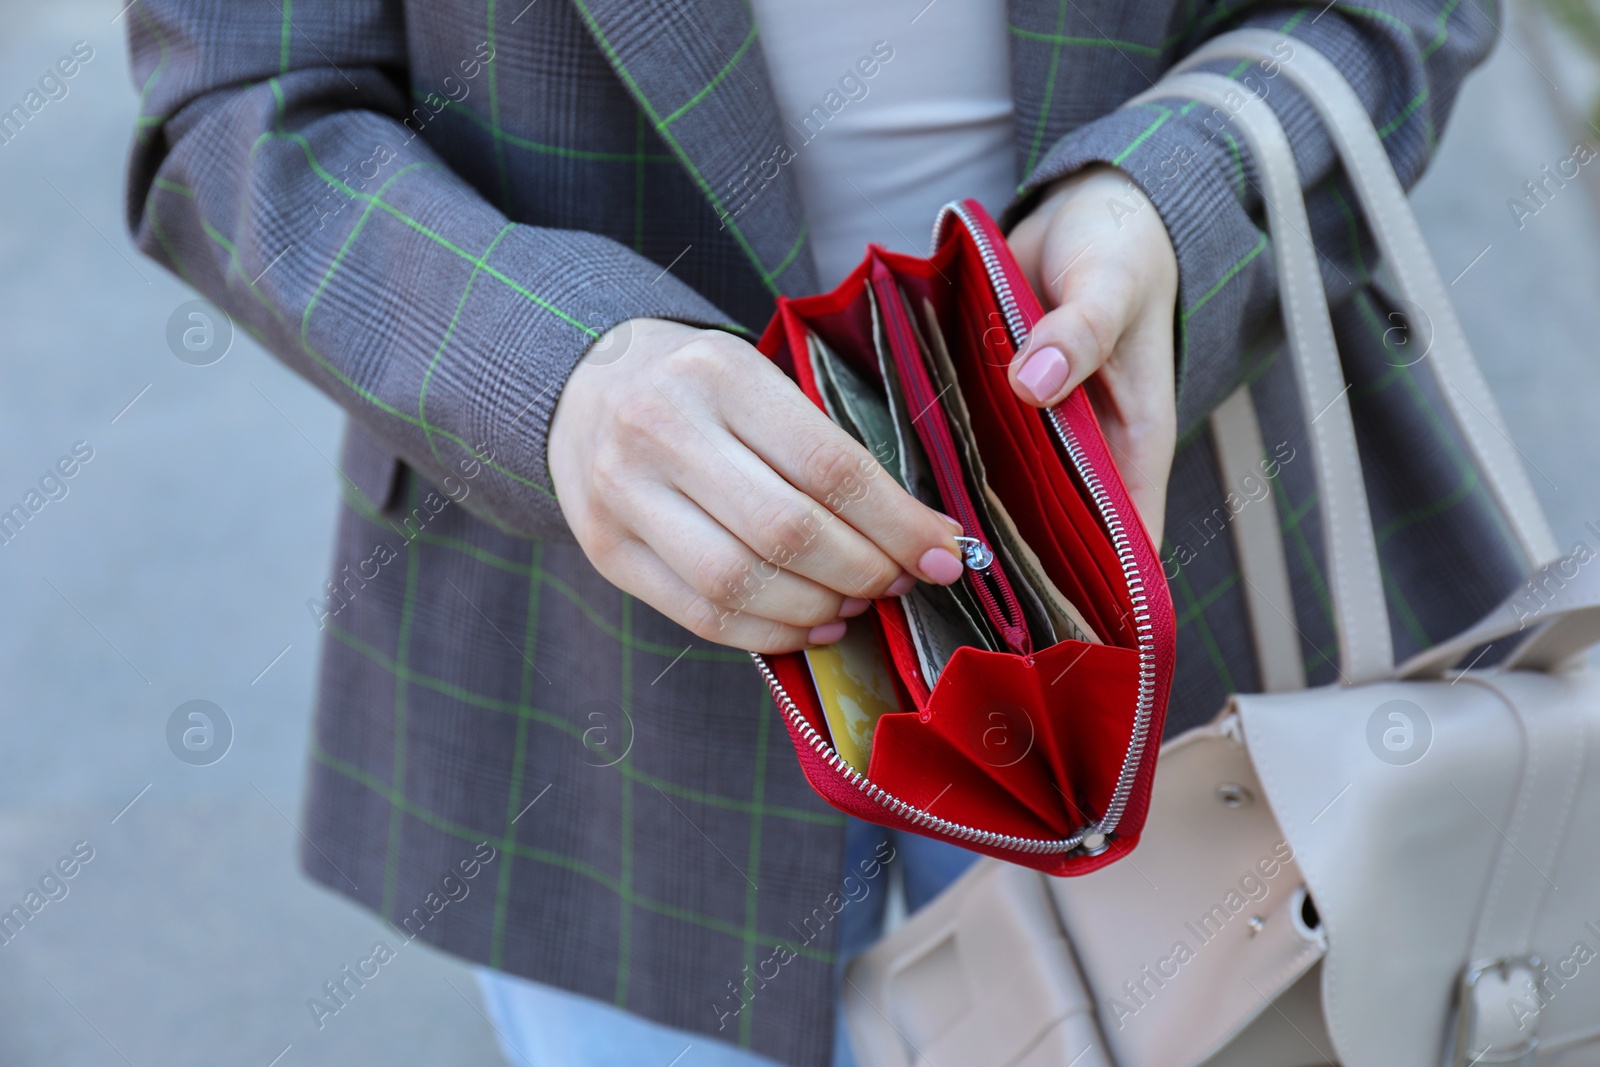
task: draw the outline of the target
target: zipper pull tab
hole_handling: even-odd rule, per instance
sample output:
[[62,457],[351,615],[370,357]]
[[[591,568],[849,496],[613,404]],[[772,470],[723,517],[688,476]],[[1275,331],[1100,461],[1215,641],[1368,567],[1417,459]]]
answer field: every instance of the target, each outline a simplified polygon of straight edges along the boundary
[[993,550],[977,538],[957,535],[955,539],[961,552],[963,562],[970,570],[985,571],[993,564],[995,557]]

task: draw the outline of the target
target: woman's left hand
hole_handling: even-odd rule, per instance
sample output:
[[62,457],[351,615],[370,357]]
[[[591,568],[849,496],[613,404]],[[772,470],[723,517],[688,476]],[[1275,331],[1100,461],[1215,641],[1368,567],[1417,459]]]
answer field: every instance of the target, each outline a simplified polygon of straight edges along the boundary
[[1013,229],[1008,243],[1047,311],[1010,367],[1010,379],[1016,394],[1031,405],[1052,406],[1085,381],[1121,476],[1154,541],[1161,539],[1167,485],[1176,441],[1174,326],[1178,271],[1173,246],[1156,209],[1123,171],[1098,164],[1066,178],[1047,189],[1036,209]]

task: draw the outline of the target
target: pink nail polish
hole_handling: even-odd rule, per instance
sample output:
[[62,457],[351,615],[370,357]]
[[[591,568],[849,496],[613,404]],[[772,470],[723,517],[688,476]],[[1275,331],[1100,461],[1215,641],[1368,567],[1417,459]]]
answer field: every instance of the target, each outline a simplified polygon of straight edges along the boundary
[[867,599],[856,597],[846,597],[839,610],[838,614],[841,619],[846,619],[858,616],[865,612],[870,606],[871,602]]
[[950,585],[959,580],[964,572],[963,563],[947,550],[942,548],[934,548],[926,551],[918,561],[919,570],[931,581],[940,585]]
[[825,645],[835,643],[843,637],[848,626],[841,618],[832,621],[812,627],[808,632],[807,641],[809,645]]
[[917,580],[914,576],[908,573],[904,573],[885,590],[885,596],[892,597],[903,596],[916,586]]
[[1055,346],[1047,346],[1036,351],[1028,357],[1017,375],[1017,381],[1040,403],[1047,402],[1067,381],[1070,369],[1064,354]]

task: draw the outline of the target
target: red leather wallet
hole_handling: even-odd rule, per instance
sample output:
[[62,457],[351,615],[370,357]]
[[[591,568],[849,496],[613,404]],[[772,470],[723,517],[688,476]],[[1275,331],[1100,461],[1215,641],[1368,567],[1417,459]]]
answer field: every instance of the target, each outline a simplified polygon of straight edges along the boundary
[[1043,311],[994,222],[975,200],[947,204],[935,225],[934,253],[926,260],[871,247],[864,262],[831,293],[784,299],[758,345],[826,412],[848,400],[842,381],[861,383],[899,413],[900,451],[918,453],[917,463],[883,460],[916,496],[961,522],[966,573],[949,591],[928,586],[874,603],[878,650],[893,679],[895,710],[876,719],[865,774],[851,767],[833,741],[806,654],[754,655],[786,723],[808,781],[833,807],[871,822],[912,831],[1056,875],[1085,874],[1130,852],[1144,823],[1172,676],[1176,624],[1160,559],[1121,481],[1091,406],[1081,387],[1054,409],[1040,411],[1014,397],[1006,370]]

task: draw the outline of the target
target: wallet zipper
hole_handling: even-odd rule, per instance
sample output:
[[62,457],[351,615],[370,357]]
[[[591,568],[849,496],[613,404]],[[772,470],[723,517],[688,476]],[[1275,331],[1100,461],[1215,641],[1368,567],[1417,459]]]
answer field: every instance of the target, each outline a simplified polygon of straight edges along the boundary
[[[890,812],[918,826],[951,838],[974,844],[1032,854],[1067,853],[1081,847],[1095,828],[1087,827],[1066,839],[1037,839],[994,833],[944,819],[896,797],[853,768],[841,757],[828,739],[813,727],[796,705],[762,654],[751,652],[751,656],[780,709],[797,735],[842,778],[863,794]],[[1104,847],[1103,842],[1091,850],[1098,853]]]
[[[1125,811],[1149,737],[1153,716],[1156,681],[1156,656],[1147,600],[1127,529],[1073,433],[1052,408],[1042,414],[1089,493],[1112,538],[1132,603],[1139,658],[1139,684],[1134,728],[1111,801],[1102,817],[1063,839],[1039,839],[1000,834],[948,821],[890,794],[850,766],[830,743],[804,716],[761,653],[749,653],[793,732],[845,781],[886,810],[922,828],[969,843],[1032,854],[1069,853],[1080,849],[1088,856],[1103,852]],[[952,218],[960,220],[973,239],[1000,304],[1013,342],[1020,348],[1029,334],[1011,287],[987,234],[959,201],[943,206],[935,223],[933,246],[937,249]]]
[[[1125,811],[1145,751],[1149,744],[1157,685],[1155,637],[1141,575],[1127,528],[1072,430],[1053,407],[1041,413],[1088,492],[1111,537],[1130,598],[1139,662],[1139,681],[1134,726],[1112,798],[1104,815],[1086,831],[1103,839],[1113,833]],[[1014,345],[1020,350],[1028,339],[1028,330],[1008,279],[987,233],[961,201],[952,201],[942,208],[934,224],[933,245],[937,249],[952,219],[958,219],[973,239],[994,289]]]
[[[945,501],[951,506],[968,542],[962,554],[967,576],[983,609],[1011,652],[1031,659],[1031,640],[1017,598],[984,535],[979,518],[965,486],[948,426],[940,419],[931,419],[916,431],[935,467],[935,476]],[[913,354],[919,352],[892,278],[874,277],[884,329],[896,334],[890,350]],[[940,401],[925,373],[918,373],[919,367],[901,366],[901,383],[911,407],[922,417]],[[880,262],[874,271],[884,270]]]

